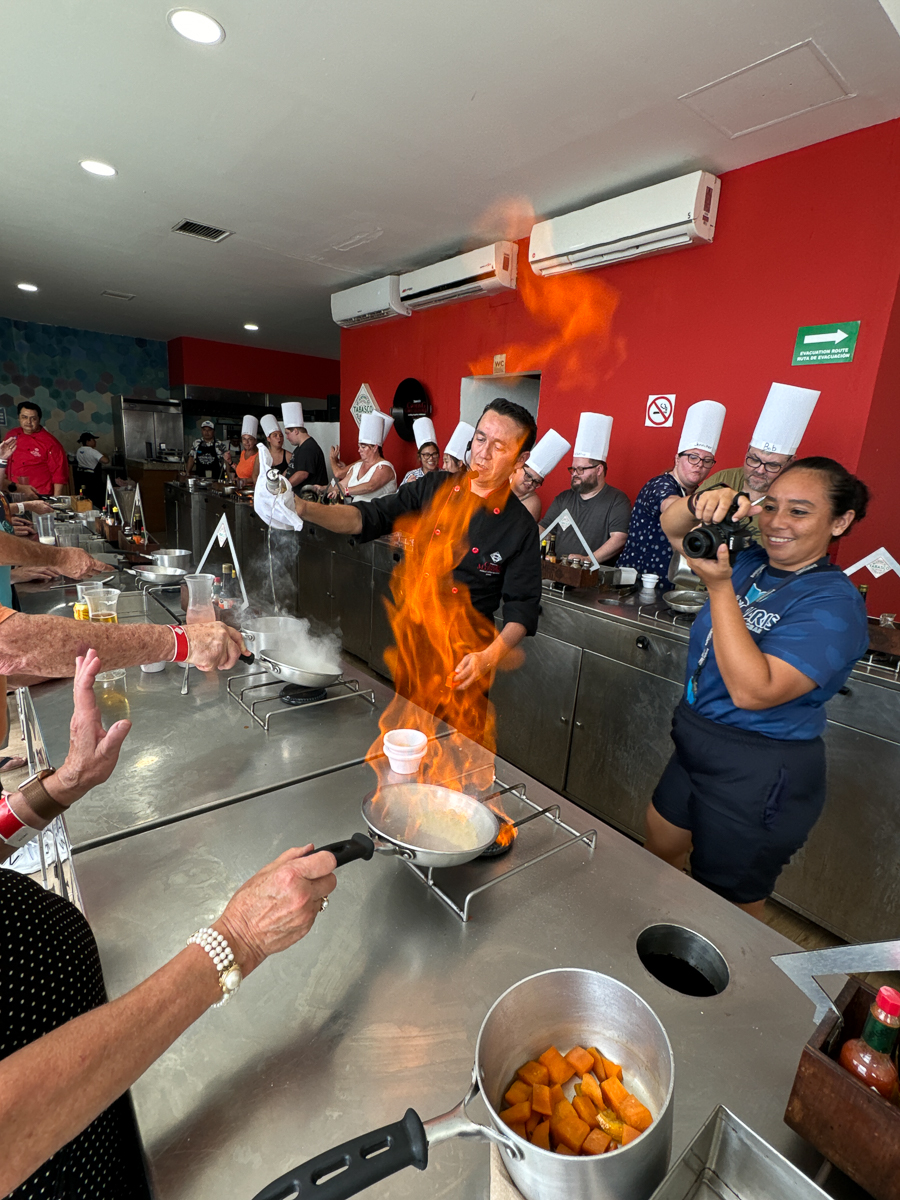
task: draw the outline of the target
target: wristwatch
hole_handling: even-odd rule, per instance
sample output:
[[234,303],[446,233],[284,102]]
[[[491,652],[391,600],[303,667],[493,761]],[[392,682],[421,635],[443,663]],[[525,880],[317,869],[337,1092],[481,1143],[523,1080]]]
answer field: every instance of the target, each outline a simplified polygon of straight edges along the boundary
[[55,768],[46,768],[38,771],[19,786],[18,790],[21,792],[33,813],[41,819],[49,822],[67,811],[65,806],[60,804],[51,797],[44,786],[44,780],[55,773]]
[[188,939],[186,945],[197,944],[207,953],[212,960],[218,975],[218,982],[224,997],[213,1007],[221,1007],[239,990],[242,980],[242,972],[227,941],[221,933],[209,927],[202,927]]

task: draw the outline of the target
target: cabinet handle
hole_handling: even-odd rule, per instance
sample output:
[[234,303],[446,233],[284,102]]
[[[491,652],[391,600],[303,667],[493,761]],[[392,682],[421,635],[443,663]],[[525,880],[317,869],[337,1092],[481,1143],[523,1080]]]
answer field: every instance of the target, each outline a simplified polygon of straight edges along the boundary
[[399,563],[401,560],[401,554],[395,550],[392,554],[392,558],[395,563]]
[[635,644],[636,648],[645,651],[650,648],[650,640],[645,636],[642,635],[636,638]]
[[575,721],[575,727],[580,729],[583,728],[583,723],[579,721]]
[[839,689],[839,694],[843,696],[849,696],[853,695],[852,690],[849,686],[845,686]]
[[560,716],[560,720],[562,724],[567,724],[568,720],[565,716]]

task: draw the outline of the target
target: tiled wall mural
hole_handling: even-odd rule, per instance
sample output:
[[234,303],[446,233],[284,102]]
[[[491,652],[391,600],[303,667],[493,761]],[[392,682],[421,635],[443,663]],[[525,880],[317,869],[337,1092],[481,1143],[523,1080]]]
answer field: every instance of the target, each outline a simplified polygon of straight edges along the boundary
[[122,394],[143,397],[168,396],[168,363],[166,342],[0,318],[0,419],[8,429],[17,425],[16,406],[25,398],[34,399],[43,411],[43,424],[71,454],[76,450],[80,433],[88,429],[98,434],[98,449],[110,455],[113,449],[110,395]]

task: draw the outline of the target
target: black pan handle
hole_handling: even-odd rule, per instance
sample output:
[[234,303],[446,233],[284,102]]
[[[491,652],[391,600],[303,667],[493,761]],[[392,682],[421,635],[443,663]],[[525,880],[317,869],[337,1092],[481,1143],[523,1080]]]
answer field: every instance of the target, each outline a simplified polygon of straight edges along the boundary
[[248,652],[240,655],[239,657],[239,661],[248,664],[253,664],[256,660],[254,655]]
[[333,853],[336,859],[336,866],[339,867],[357,859],[370,860],[374,854],[375,848],[373,840],[364,834],[358,832],[353,834],[351,838],[316,848],[316,852],[327,851]]
[[409,1108],[402,1120],[359,1136],[321,1154],[281,1176],[257,1194],[254,1200],[314,1200],[345,1200],[408,1166],[424,1171],[428,1160],[428,1144],[423,1123],[415,1111]]

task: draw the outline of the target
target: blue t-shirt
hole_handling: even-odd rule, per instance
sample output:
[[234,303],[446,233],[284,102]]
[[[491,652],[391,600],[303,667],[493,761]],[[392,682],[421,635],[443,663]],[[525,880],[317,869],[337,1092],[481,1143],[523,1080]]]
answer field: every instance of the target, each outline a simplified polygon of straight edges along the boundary
[[[765,549],[756,545],[738,555],[731,580],[743,612],[745,623],[760,651],[789,663],[818,685],[803,696],[764,710],[739,709],[734,705],[717,666],[713,641],[709,641],[709,653],[698,679],[692,710],[710,720],[784,740],[808,740],[823,734],[826,722],[825,703],[843,687],[856,661],[868,650],[868,625],[863,598],[840,569],[811,570],[784,583],[791,573],[766,566],[751,584],[753,572],[768,561]],[[693,677],[712,625],[709,601],[695,619],[690,636],[686,683]],[[767,598],[755,599],[776,586],[778,590]]]
[[682,497],[685,493],[674,477],[669,472],[649,480],[639,492],[632,510],[627,539],[616,565],[634,567],[640,573],[657,573],[662,581],[666,580],[673,553],[671,545],[662,529],[660,521],[660,506],[663,500],[670,496]]

